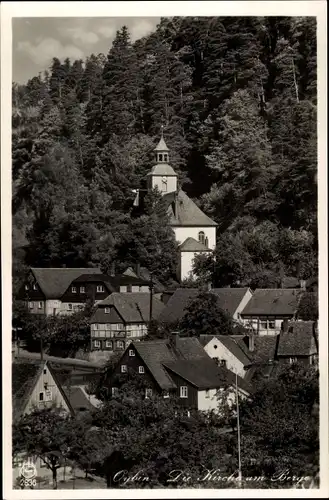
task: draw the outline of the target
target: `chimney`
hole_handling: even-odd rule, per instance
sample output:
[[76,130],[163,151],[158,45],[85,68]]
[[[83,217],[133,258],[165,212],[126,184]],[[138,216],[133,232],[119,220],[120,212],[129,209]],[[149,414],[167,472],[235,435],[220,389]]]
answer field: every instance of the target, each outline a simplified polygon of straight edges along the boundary
[[139,262],[135,264],[135,272],[138,277],[140,277],[140,264]]
[[299,283],[300,283],[300,287],[302,290],[306,290],[306,280],[300,280]]
[[255,348],[254,341],[254,333],[250,333],[249,335],[249,339],[248,346],[250,352],[253,352]]
[[288,331],[288,319],[284,319],[281,324],[281,332],[283,333],[287,333]]
[[170,345],[175,348],[178,349],[178,343],[180,336],[178,331],[173,331],[170,336],[169,341]]

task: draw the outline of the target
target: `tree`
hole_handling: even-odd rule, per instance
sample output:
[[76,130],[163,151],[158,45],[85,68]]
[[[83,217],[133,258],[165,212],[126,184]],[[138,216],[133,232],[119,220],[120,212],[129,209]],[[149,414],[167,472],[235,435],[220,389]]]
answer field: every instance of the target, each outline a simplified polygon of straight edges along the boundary
[[297,313],[297,318],[304,321],[318,321],[318,294],[315,292],[305,292],[302,296],[298,306]]
[[59,412],[53,409],[48,409],[44,410],[37,410],[27,415],[24,415],[13,427],[13,454],[14,456],[20,453],[24,453],[38,456],[52,473],[53,483],[53,488],[57,490],[57,470],[63,465],[64,461],[63,450],[72,443],[73,430],[68,417],[59,415]]
[[198,296],[189,303],[185,310],[185,313],[179,325],[179,329],[184,333],[191,336],[199,336],[202,334],[217,335],[215,334],[224,335],[232,333],[233,322],[232,319],[227,312],[221,309],[218,303],[218,298],[215,293],[207,292],[201,292]]
[[[316,369],[310,368],[301,368],[296,365],[284,370],[275,378],[263,384],[252,396],[251,401],[242,403],[240,410],[240,420],[242,428],[242,467],[246,476],[254,476],[263,475],[268,478],[280,476],[280,471],[289,476],[284,483],[284,488],[293,486],[292,476],[303,477],[308,476],[315,477],[318,470],[319,458],[318,454],[319,436],[319,423],[318,404],[319,400],[318,373]],[[279,479],[275,487],[280,487]]]

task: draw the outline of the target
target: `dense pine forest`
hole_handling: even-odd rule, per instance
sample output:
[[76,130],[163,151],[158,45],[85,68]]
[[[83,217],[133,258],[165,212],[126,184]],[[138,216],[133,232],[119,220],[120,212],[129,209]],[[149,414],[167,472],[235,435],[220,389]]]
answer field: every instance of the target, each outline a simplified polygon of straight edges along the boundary
[[304,280],[317,273],[317,150],[316,19],[308,17],[193,17],[177,18],[163,18],[153,33],[132,43],[126,26],[119,30],[107,54],[92,55],[84,61],[59,60],[55,54],[49,70],[36,76],[23,85],[13,84],[12,144],[14,277],[18,279],[28,266],[67,267],[99,266],[107,273],[114,263],[118,272],[138,261],[168,284],[176,268],[176,243],[156,193],[147,199],[145,214],[133,215],[134,189],[143,188],[144,177],[154,164],[154,148],[159,139],[162,124],[166,142],[170,149],[170,163],[178,174],[181,188],[218,224],[216,261],[199,261],[196,265],[200,277],[206,272],[214,273],[218,285],[277,286],[278,276],[294,276]]

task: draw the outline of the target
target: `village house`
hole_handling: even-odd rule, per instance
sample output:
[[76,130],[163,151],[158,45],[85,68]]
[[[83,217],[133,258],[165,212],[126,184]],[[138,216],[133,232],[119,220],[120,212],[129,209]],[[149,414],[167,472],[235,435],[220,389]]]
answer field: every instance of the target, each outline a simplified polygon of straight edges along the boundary
[[37,361],[21,362],[15,361],[12,365],[12,392],[13,414],[13,420],[17,421],[25,414],[30,413],[36,409],[57,408],[64,412],[73,414],[74,411],[55,373],[50,364],[46,361],[35,360]]
[[[148,331],[148,324],[150,320],[150,312],[151,298],[149,293],[116,293],[116,292],[97,304],[97,308],[90,320],[91,336],[91,350],[106,350],[111,351],[124,350],[129,343],[133,340],[145,337]],[[152,299],[152,318],[157,319],[164,307],[163,303],[154,296]]]
[[296,363],[304,365],[313,365],[317,363],[318,357],[318,336],[316,323],[312,321],[284,322],[279,338],[276,355],[276,359],[282,363],[287,363],[292,364]]
[[299,302],[304,292],[299,289],[256,289],[248,303],[240,314],[245,326],[253,329],[257,335],[275,335],[280,333],[282,322],[285,320],[290,320],[295,318]]
[[[106,383],[113,396],[118,390],[118,379],[126,374],[136,380],[140,380],[144,388],[144,397],[147,398],[157,394],[168,400],[175,398],[184,408],[204,411],[211,410],[217,411],[222,392],[227,389],[229,401],[234,401],[236,375],[223,366],[218,366],[216,362],[208,356],[197,338],[186,338],[175,335],[170,340],[145,341],[131,343],[122,356]],[[241,397],[247,397],[250,393],[250,386],[238,375],[238,391]]]
[[224,335],[212,336],[214,335],[200,335],[199,340],[208,355],[216,361],[220,366],[224,366],[233,373],[237,373],[242,378],[244,378],[248,369],[252,363],[250,353],[247,354],[248,349],[241,347],[232,336]]
[[147,184],[148,190],[156,189],[162,194],[170,220],[170,225],[174,232],[176,240],[179,244],[179,260],[177,268],[177,277],[180,281],[186,278],[193,276],[193,263],[196,256],[202,254],[207,254],[213,252],[216,246],[216,230],[217,224],[202,211],[178,186],[178,177],[176,173],[169,163],[169,149],[165,142],[162,134],[159,142],[155,149],[156,157],[156,164],[147,175]]
[[25,283],[21,287],[18,298],[25,301],[30,312],[34,314],[43,314],[48,315],[63,314],[71,314],[84,308],[87,302],[93,304],[103,300],[110,294],[114,292],[136,292],[149,293],[149,282],[139,277],[126,275],[118,275],[114,276],[102,274],[100,269],[96,268],[31,268],[30,272]]
[[[225,311],[237,322],[241,320],[240,315],[242,311],[251,299],[252,293],[249,288],[214,288],[209,291],[217,296],[219,307]],[[200,294],[200,290],[193,288],[177,288],[172,294],[168,301],[167,300],[166,305],[158,320],[167,323],[174,323],[180,321],[183,317],[189,304]]]

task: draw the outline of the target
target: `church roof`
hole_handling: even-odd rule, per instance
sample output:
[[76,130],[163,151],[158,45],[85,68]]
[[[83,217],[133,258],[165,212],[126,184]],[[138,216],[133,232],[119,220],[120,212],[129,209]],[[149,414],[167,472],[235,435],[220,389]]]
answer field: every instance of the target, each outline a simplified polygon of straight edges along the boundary
[[162,136],[158,144],[155,149],[155,151],[169,151],[169,149],[166,144],[163,137]]
[[[170,218],[170,224],[173,226],[196,226],[200,227],[217,226],[217,223],[211,219],[196,205],[192,199],[190,199],[184,191],[180,190],[176,193],[174,192],[163,195],[163,199],[167,205]],[[175,201],[175,196],[177,196],[176,213],[173,210],[173,205]]]
[[160,163],[152,167],[152,170],[146,175],[149,176],[151,175],[156,176],[154,175],[163,176],[174,176],[178,177],[174,170],[169,164],[165,163]]
[[179,246],[179,250],[182,252],[195,251],[211,251],[210,249],[205,246],[205,245],[191,237],[189,237]]

